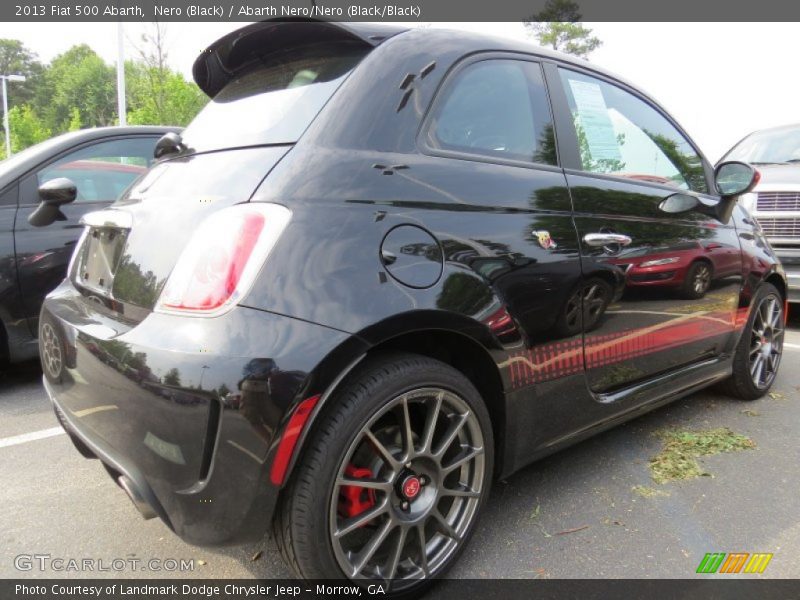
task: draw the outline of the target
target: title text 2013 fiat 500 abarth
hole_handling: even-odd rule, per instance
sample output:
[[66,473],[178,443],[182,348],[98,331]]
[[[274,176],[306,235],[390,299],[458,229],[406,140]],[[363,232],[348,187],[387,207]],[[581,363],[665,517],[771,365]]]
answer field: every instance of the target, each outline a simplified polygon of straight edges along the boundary
[[[783,271],[757,225],[735,202],[759,177],[750,165],[734,162],[712,167],[675,121],[644,93],[586,62],[513,42],[457,32],[398,29],[373,25],[296,21],[253,24],[220,39],[193,65],[196,82],[213,99],[182,135],[168,133],[156,148],[161,159],[112,207],[89,215],[66,280],[47,299],[39,322],[55,334],[41,349],[48,389],[58,417],[82,454],[98,458],[145,516],[158,516],[180,537],[194,544],[235,543],[262,536],[270,525],[288,563],[300,577],[391,580],[394,590],[417,590],[452,565],[473,530],[492,482],[553,451],[718,381],[744,400],[763,396],[775,379],[782,351],[786,286]],[[670,264],[699,280],[688,286],[637,285],[628,276],[634,262],[637,276],[670,279]]]

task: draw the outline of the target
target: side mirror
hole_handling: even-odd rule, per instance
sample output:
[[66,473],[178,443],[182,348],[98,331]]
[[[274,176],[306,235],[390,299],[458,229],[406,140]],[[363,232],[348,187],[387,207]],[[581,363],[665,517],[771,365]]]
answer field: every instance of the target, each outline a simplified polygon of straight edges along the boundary
[[36,227],[43,227],[49,225],[55,221],[63,221],[67,219],[60,209],[62,205],[73,202],[77,196],[77,188],[74,182],[67,178],[56,178],[46,182],[39,187],[40,204],[28,217],[29,224]]
[[180,153],[185,147],[181,137],[178,133],[172,132],[167,132],[158,140],[154,149],[154,158],[157,160],[172,154]]
[[688,194],[680,193],[674,193],[664,199],[659,205],[659,210],[669,214],[678,214],[691,211],[699,207],[701,203],[697,197]]
[[753,167],[746,163],[735,161],[728,161],[718,165],[715,170],[715,184],[718,192],[723,198],[741,195],[750,191],[758,182],[760,178],[759,172]]

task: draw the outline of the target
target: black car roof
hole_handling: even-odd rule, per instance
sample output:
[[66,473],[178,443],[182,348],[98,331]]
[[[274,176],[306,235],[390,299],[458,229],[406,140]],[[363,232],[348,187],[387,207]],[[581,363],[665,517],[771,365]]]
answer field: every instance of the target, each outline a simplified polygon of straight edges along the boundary
[[115,126],[107,127],[90,128],[66,133],[37,144],[6,160],[0,162],[0,191],[8,185],[49,158],[84,143],[101,140],[114,137],[130,135],[162,135],[170,131],[181,132],[181,127],[163,126]]

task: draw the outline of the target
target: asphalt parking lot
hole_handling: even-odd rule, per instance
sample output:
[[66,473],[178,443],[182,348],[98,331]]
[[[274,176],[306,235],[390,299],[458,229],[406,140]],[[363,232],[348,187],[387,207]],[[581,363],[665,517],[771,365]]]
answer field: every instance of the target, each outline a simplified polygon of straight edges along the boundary
[[[449,576],[504,578],[679,578],[693,576],[700,561],[707,552],[769,552],[775,555],[762,577],[800,578],[800,496],[797,482],[800,447],[800,307],[795,307],[781,370],[771,395],[750,404],[732,400],[711,391],[698,393],[539,462],[496,485],[475,537]],[[289,576],[271,540],[243,548],[207,549],[185,545],[157,520],[144,521],[96,461],[85,461],[61,432],[41,386],[38,366],[34,363],[0,369],[0,577],[160,577],[281,578]],[[726,427],[753,440],[757,448],[700,458],[700,466],[710,475],[661,485],[650,478],[649,460],[663,448],[658,432],[667,429],[702,430]],[[174,572],[131,570],[81,573],[34,569],[22,572],[14,566],[17,555],[45,554],[55,558],[92,558],[109,563],[114,559],[194,559],[194,571]]]

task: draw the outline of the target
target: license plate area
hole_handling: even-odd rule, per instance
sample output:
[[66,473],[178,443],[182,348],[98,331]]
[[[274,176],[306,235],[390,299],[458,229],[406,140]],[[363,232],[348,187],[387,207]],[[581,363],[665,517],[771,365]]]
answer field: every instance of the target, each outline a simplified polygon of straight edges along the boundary
[[127,230],[123,230],[111,228],[92,228],[87,232],[87,236],[79,255],[75,272],[76,282],[94,293],[110,298],[112,294],[113,280],[121,258],[127,236]]

